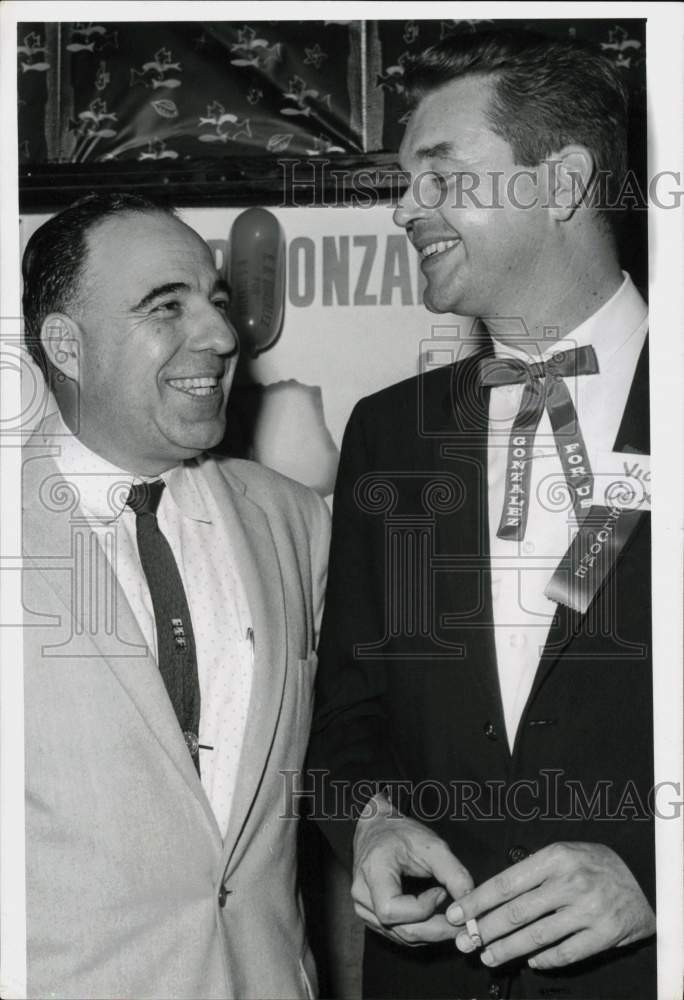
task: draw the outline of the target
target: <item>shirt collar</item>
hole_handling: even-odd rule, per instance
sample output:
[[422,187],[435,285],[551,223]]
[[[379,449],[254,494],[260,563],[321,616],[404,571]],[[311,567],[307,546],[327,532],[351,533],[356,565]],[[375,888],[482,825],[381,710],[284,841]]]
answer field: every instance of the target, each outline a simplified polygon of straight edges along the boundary
[[566,349],[590,345],[595,348],[600,370],[604,369],[614,354],[624,346],[647,322],[648,307],[627,273],[623,272],[623,282],[611,298],[581,324],[563,338],[552,343],[539,354],[530,354],[520,347],[505,345],[494,340],[494,353],[499,356],[519,358],[527,362],[546,360],[562,347]]
[[165,482],[169,496],[184,515],[194,520],[210,523],[212,519],[205,501],[197,487],[196,479],[191,470],[199,465],[196,459],[181,463],[158,476],[145,477],[123,470],[88,448],[65,424],[59,410],[46,418],[40,431],[44,444],[59,448],[55,461],[62,476],[78,490],[80,505],[89,518],[107,523],[117,520],[124,509],[132,485],[161,478]]

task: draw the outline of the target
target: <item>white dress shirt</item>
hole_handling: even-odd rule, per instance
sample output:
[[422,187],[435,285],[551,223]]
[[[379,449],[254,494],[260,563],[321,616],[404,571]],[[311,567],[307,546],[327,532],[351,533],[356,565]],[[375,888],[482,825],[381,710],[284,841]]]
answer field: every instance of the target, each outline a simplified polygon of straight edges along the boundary
[[[253,656],[252,625],[246,596],[224,522],[209,491],[200,495],[191,467],[207,459],[200,458],[174,467],[160,476],[166,484],[157,512],[158,522],[174,554],[185,590],[194,630],[201,701],[199,743],[214,749],[200,749],[201,780],[222,834],[226,833],[242,747],[252,683]],[[63,477],[78,490],[81,506],[100,542],[115,529],[115,541],[111,561],[112,569],[127,598],[149,649],[157,656],[157,634],[151,597],[138,552],[135,513],[125,504],[131,485],[145,480],[124,471],[87,449],[67,428],[58,412],[48,417],[43,426],[44,441],[61,449],[54,458]]]
[[[489,410],[488,455],[488,482],[492,597],[497,666],[508,740],[511,751],[557,605],[543,594],[559,562],[577,532],[578,528],[546,409],[542,416],[534,443],[527,523],[524,540],[503,540],[496,537],[505,497],[507,455],[511,427],[520,406],[523,384],[491,388]],[[537,354],[494,342],[495,354],[530,361],[544,360],[559,350],[592,345],[598,358],[599,373],[564,379],[574,403],[595,480],[595,503],[601,478],[601,453],[612,452],[647,329],[647,307],[627,274],[619,290],[599,310],[568,335]]]

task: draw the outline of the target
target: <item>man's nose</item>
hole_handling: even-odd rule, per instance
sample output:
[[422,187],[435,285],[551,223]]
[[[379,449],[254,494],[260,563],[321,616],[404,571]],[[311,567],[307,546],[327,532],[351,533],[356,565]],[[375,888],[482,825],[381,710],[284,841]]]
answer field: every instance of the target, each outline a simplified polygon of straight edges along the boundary
[[235,329],[225,313],[221,312],[214,304],[210,303],[207,307],[202,310],[193,333],[193,346],[195,350],[210,350],[220,356],[230,356],[237,351],[239,344],[238,337]]
[[393,220],[396,225],[408,229],[416,219],[427,216],[429,207],[423,197],[421,197],[422,181],[420,177],[415,176],[410,178],[405,191],[401,197],[393,214]]

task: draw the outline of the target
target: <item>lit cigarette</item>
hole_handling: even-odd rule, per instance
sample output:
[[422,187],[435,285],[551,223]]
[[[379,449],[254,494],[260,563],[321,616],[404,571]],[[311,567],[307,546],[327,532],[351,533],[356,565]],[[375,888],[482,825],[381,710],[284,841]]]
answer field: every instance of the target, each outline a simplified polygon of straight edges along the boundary
[[476,947],[482,947],[482,942],[476,918],[472,918],[466,921],[466,930]]

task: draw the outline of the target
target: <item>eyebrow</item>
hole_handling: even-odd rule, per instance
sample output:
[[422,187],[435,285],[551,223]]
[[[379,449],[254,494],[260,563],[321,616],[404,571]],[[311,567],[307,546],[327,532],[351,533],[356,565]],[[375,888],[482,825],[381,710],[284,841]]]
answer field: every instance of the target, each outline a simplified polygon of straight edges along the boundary
[[[157,299],[166,295],[182,292],[187,292],[191,290],[190,285],[184,282],[169,282],[151,289],[130,311],[140,311],[144,309]],[[230,295],[230,289],[226,281],[219,277],[212,288],[211,295],[221,292]]]
[[423,146],[418,148],[415,155],[419,159],[436,159],[453,157],[454,153],[454,144],[448,141],[443,141],[431,146]]

